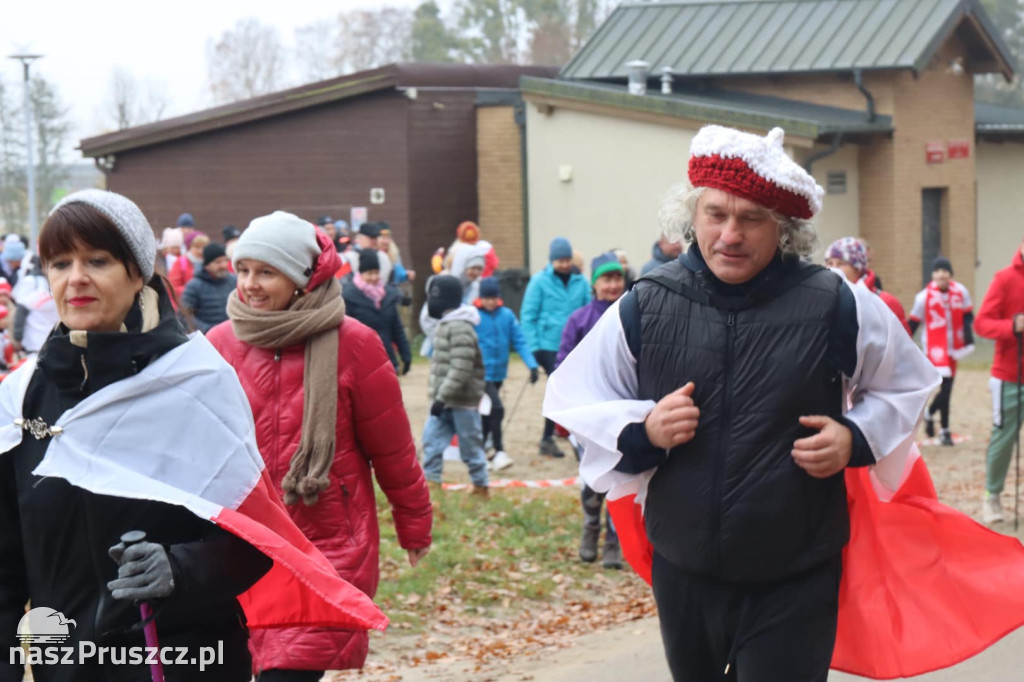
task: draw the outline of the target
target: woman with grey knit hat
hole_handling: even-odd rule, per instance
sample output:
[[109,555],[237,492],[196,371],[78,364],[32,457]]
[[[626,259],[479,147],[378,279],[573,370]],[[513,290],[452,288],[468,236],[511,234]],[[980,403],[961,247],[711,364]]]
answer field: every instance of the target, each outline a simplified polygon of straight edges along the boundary
[[[139,208],[125,197],[97,189],[67,195],[52,211],[39,235],[39,252],[60,319],[35,357],[0,383],[0,630],[9,638],[37,611],[61,611],[69,644],[108,647],[113,658],[74,657],[73,664],[29,657],[36,682],[112,679],[140,682],[151,679],[149,665],[124,658],[124,651],[145,646],[139,601],[153,605],[152,623],[164,648],[220,647],[223,656],[203,672],[194,664],[166,666],[166,680],[212,679],[243,682],[252,674],[244,613],[237,596],[252,588],[274,563],[254,546],[216,525],[206,513],[215,497],[209,489],[211,468],[226,482],[245,464],[245,437],[234,428],[246,403],[233,373],[201,337],[189,339],[175,314],[164,282],[153,274],[156,246],[152,229]],[[0,681],[21,681],[25,660],[0,660]],[[182,434],[180,416],[188,414],[190,432]]]
[[[260,455],[292,518],[344,579],[372,597],[378,584],[378,525],[372,472],[390,502],[399,540],[413,567],[428,553],[431,542],[432,511],[422,468],[419,464],[396,373],[376,332],[347,316],[336,274],[341,261],[333,243],[323,231],[290,213],[279,211],[254,219],[238,241],[232,258],[239,284],[228,300],[228,321],[212,329],[206,337],[236,370],[251,403]],[[368,632],[325,628],[295,627],[253,631],[251,644],[258,681],[318,680],[325,670],[361,668],[368,651]]]

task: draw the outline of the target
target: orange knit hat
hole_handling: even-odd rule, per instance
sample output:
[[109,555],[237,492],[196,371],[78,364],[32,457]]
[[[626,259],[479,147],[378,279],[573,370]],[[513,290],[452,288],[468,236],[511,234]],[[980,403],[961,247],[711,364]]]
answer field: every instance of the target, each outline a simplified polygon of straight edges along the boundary
[[471,244],[475,244],[480,238],[480,229],[478,225],[471,221],[463,221],[457,228],[457,238],[461,241]]

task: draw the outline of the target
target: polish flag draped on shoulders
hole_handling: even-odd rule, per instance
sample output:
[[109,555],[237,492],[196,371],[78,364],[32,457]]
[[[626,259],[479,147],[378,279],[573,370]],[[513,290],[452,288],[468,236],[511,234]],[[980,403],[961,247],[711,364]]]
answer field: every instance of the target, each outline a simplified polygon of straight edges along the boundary
[[[334,627],[353,630],[384,629],[389,621],[367,595],[341,578],[328,561],[292,522],[269,477],[257,448],[252,414],[246,397],[233,370],[201,334],[193,334],[189,341],[159,357],[139,374],[107,386],[65,412],[53,427],[59,427],[34,474],[58,477],[94,493],[180,505],[252,544],[275,562],[269,572],[238,599],[245,612],[249,629],[294,626]],[[0,386],[0,454],[15,448],[28,433],[21,428],[23,399],[35,366],[32,361],[10,375]]]

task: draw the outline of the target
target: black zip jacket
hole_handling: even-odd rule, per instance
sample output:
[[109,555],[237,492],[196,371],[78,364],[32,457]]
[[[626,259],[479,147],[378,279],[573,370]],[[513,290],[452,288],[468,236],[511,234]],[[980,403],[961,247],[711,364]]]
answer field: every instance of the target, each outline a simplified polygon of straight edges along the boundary
[[[394,286],[388,286],[379,310],[373,303],[350,279],[344,283],[342,293],[346,308],[346,315],[355,319],[377,332],[393,365],[398,368],[399,358],[404,363],[411,363],[412,355],[407,335],[399,317],[398,306],[402,296]],[[398,351],[396,356],[395,345]]]

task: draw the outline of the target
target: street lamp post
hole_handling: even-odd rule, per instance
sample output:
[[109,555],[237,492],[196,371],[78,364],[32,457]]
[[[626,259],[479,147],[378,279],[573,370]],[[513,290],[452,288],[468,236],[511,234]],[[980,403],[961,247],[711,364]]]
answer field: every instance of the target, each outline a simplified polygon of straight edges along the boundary
[[32,118],[30,92],[30,66],[33,61],[42,57],[42,55],[32,54],[15,54],[8,57],[20,61],[23,67],[24,87],[24,110],[27,168],[26,166],[28,194],[29,228],[30,248],[34,250],[36,246],[38,223],[36,198],[35,193],[35,170],[32,140]]

